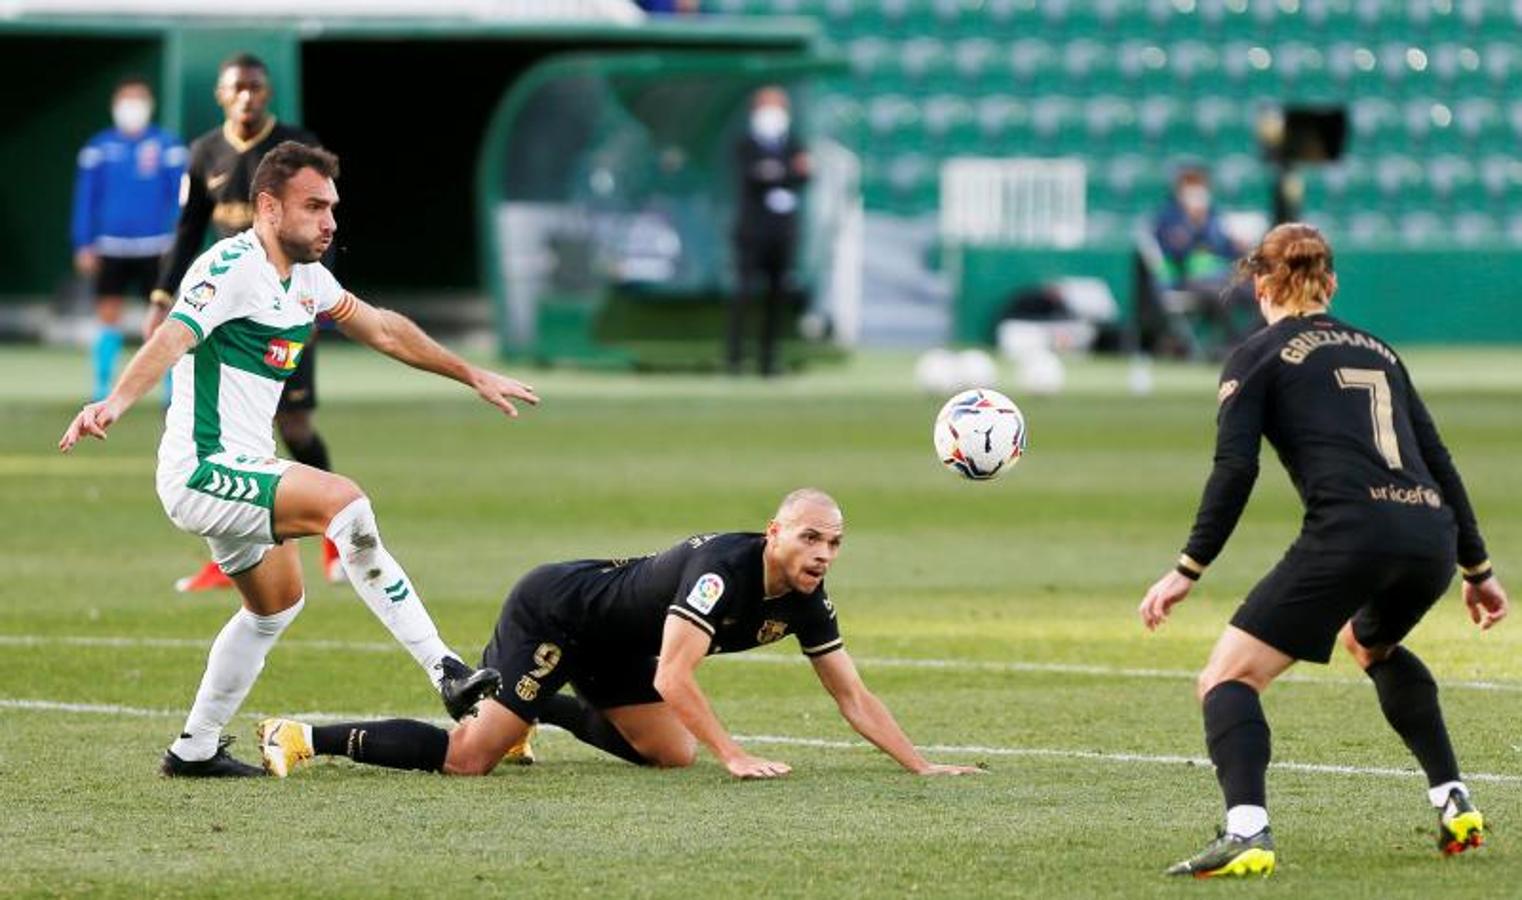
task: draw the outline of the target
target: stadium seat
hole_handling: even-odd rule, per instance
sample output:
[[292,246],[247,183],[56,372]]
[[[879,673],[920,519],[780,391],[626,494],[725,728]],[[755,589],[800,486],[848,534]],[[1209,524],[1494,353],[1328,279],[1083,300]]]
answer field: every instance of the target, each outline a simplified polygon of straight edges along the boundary
[[1347,235],[1352,242],[1363,245],[1380,245],[1392,243],[1398,238],[1399,234],[1387,216],[1375,211],[1361,211],[1355,213],[1349,218],[1345,227]]
[[965,89],[982,82],[999,62],[1000,54],[999,45],[991,39],[984,37],[974,37],[960,40],[953,44],[951,50],[952,64]]
[[1443,217],[1429,210],[1414,210],[1403,215],[1400,220],[1399,227],[1400,236],[1406,244],[1423,245],[1448,237],[1448,226]]
[[931,36],[914,37],[900,44],[896,58],[907,85],[917,92],[924,93],[944,89],[956,83],[947,77],[954,71],[944,43],[938,38]]
[[958,95],[942,94],[930,98],[921,106],[921,121],[931,148],[945,156],[968,147],[974,143],[976,118],[974,108],[970,102]]
[[1038,38],[1027,37],[1014,41],[1008,52],[1008,68],[1015,85],[1024,94],[1033,95],[1040,89],[1052,86],[1059,73],[1059,58],[1055,49],[1047,42]]
[[1502,232],[1496,221],[1488,214],[1482,211],[1460,211],[1453,219],[1451,232],[1455,241],[1464,246],[1476,246],[1494,243],[1501,238]]

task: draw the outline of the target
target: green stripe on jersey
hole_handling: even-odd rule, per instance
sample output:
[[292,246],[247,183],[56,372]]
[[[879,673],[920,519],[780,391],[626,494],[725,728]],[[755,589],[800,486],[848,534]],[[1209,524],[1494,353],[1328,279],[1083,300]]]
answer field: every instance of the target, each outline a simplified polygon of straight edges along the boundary
[[210,462],[202,461],[193,472],[186,485],[191,489],[226,500],[245,503],[267,509],[273,509],[274,498],[280,475],[272,472],[249,472]]
[[310,323],[287,328],[262,325],[243,319],[235,319],[221,325],[212,332],[203,346],[196,349],[198,353],[206,346],[213,347],[215,354],[223,364],[275,381],[284,381],[292,375],[302,353],[310,339],[312,328]]
[[194,399],[193,434],[197,458],[204,458],[222,451],[221,436],[221,423],[219,405],[221,373],[221,360],[214,343],[204,342],[194,349],[193,389]]

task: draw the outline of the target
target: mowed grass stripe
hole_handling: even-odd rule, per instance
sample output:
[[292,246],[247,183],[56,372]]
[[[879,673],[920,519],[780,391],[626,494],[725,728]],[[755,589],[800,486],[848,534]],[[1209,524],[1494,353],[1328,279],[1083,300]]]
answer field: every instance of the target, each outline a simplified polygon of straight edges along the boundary
[[[1117,753],[1057,748],[933,744],[919,746],[925,753],[983,756],[1046,758],[1116,763],[1199,766],[1211,766],[1211,761],[1205,758],[1163,754]],[[36,712],[111,715],[139,718],[179,718],[183,712],[108,704],[87,704],[27,698],[0,698],[0,709]],[[1273,769],[1303,773],[1377,777],[1417,778],[1423,775],[1418,770],[1383,767],[1366,767],[1280,761],[1269,764]],[[764,734],[735,734],[734,739],[744,743],[846,751],[875,750],[866,742]],[[341,713],[305,712],[281,716],[302,721],[370,721],[395,717],[394,713],[372,712]],[[1489,783],[1522,783],[1522,774],[1466,773],[1465,781]],[[273,717],[272,713],[244,712],[241,717],[255,719]],[[426,721],[446,726],[447,720],[433,718]],[[541,726],[545,731],[562,731],[554,726]]]
[[[869,668],[898,668],[959,673],[1057,674],[1119,679],[1192,680],[1198,675],[1195,670],[1148,668],[1010,660],[994,661],[899,657],[852,656],[858,666]],[[208,650],[212,641],[184,638],[0,634],[0,646],[34,647],[51,646]],[[390,653],[399,649],[396,643],[306,639],[281,641],[279,647],[293,650],[327,652]],[[1498,680],[1440,680],[1442,688],[1507,693],[1522,693],[1522,681]],[[734,654],[713,657],[713,661],[728,664],[800,665],[806,662],[804,658],[774,654]],[[1346,686],[1368,684],[1366,679],[1314,675],[1292,672],[1276,680],[1281,683]]]

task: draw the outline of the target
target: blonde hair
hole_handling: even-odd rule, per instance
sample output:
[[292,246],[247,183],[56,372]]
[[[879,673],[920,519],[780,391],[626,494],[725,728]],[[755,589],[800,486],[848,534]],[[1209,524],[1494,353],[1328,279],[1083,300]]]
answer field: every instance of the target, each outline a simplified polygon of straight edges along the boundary
[[1302,223],[1284,223],[1270,230],[1251,254],[1239,261],[1237,267],[1237,279],[1262,278],[1263,292],[1274,306],[1286,307],[1292,314],[1302,314],[1329,304],[1334,286],[1333,254],[1329,243],[1316,227]]

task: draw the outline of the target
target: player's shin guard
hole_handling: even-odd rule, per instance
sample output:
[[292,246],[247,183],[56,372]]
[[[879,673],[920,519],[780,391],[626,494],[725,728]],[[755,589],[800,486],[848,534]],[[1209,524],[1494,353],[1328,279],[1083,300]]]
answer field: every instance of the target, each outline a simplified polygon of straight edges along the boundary
[[458,658],[441,640],[436,627],[406,573],[384,547],[371,505],[367,498],[361,497],[344,508],[329,523],[325,534],[338,548],[345,573],[357,592],[371,610],[423,668],[437,686],[444,675],[438,665],[446,655]]
[[239,707],[262,670],[266,655],[281,634],[298,615],[304,604],[304,599],[284,611],[268,616],[258,615],[241,607],[225,625],[211,647],[205,672],[182,734],[170,748],[175,755],[186,762],[206,760],[215,754],[220,733]]
[[449,736],[445,730],[423,722],[401,719],[312,727],[312,745],[314,754],[346,756],[356,762],[396,769],[441,772],[448,752]]
[[540,706],[539,721],[565,729],[583,742],[637,765],[648,765],[649,761],[636,750],[601,711],[574,695],[560,693],[547,698]]
[[1203,703],[1204,722],[1207,744],[1228,809],[1243,806],[1266,807],[1266,772],[1271,756],[1271,736],[1258,693],[1248,685],[1239,681],[1228,681],[1217,685],[1206,694]]
[[1426,773],[1430,787],[1460,781],[1459,767],[1441,711],[1437,686],[1430,672],[1416,655],[1404,647],[1397,647],[1387,659],[1372,664],[1366,670],[1376,689],[1382,710],[1391,727],[1398,733]]

